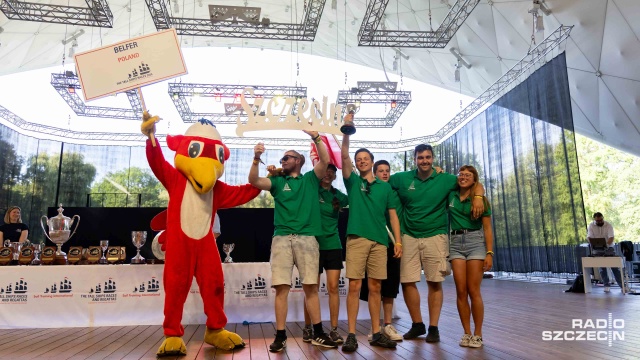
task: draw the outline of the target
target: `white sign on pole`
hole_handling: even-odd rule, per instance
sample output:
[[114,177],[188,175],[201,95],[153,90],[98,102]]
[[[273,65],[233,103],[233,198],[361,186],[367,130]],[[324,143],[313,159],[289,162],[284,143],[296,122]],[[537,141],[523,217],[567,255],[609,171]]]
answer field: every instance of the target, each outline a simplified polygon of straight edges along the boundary
[[110,45],[76,54],[74,58],[83,92],[86,101],[92,100],[186,74],[187,70],[181,51],[176,32],[174,28],[145,35]]

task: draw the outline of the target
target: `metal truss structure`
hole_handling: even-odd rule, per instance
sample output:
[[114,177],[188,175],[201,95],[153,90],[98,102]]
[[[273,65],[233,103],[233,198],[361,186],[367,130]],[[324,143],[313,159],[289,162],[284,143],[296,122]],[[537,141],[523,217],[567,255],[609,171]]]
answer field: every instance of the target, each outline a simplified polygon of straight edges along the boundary
[[[354,147],[365,147],[373,150],[386,151],[400,151],[409,149],[421,143],[436,143],[442,140],[451,132],[468,120],[485,105],[498,96],[503,94],[526,78],[529,73],[544,64],[552,53],[556,49],[569,37],[572,26],[560,26],[542,42],[534,48],[522,59],[475,100],[458,114],[441,129],[436,134],[420,137],[396,141],[360,141],[352,139],[350,144]],[[0,118],[23,130],[50,134],[68,139],[85,140],[103,140],[128,141],[142,143],[146,138],[141,134],[91,133],[77,132],[39,124],[30,123],[14,114],[0,105]],[[224,137],[225,144],[238,147],[249,147],[254,145],[258,142],[262,142],[269,146],[277,148],[288,147],[308,147],[309,143],[308,139],[253,138],[245,137]],[[157,136],[160,141],[164,141],[164,136]]]
[[384,13],[389,1],[390,0],[373,0],[368,3],[365,15],[358,34],[358,46],[390,47],[429,48],[444,48],[449,42],[472,11],[481,0],[457,0],[455,4],[451,6],[450,10],[438,28],[433,31],[413,31],[391,30],[377,30],[383,20]]
[[[254,98],[260,97],[269,98],[278,96],[304,98],[307,96],[307,87],[275,86],[241,85],[205,84],[183,83],[170,83],[168,91],[178,112],[185,123],[191,123],[203,118],[211,121],[215,124],[236,124],[238,116],[245,121],[247,118],[247,114],[242,114],[234,104],[238,104],[240,95],[247,87],[254,89]],[[186,97],[196,96],[213,98],[217,101],[225,103],[225,113],[197,113],[190,110]],[[233,99],[232,104],[227,104],[224,100]],[[246,95],[244,96],[248,98],[253,98]]]
[[252,19],[248,21],[239,21],[238,17],[230,20],[218,20],[219,16],[217,15],[211,19],[201,19],[172,17],[169,11],[170,0],[145,0],[157,30],[164,30],[174,27],[179,35],[204,36],[239,38],[283,40],[302,41],[313,41],[317,32],[321,16],[326,0],[307,0],[301,24],[289,23],[277,23],[271,22],[267,19],[257,22]]
[[397,82],[358,82],[358,87],[347,90],[339,90],[337,103],[343,106],[343,113],[346,112],[346,104],[387,104],[391,107],[385,117],[356,117],[356,127],[383,128],[392,128],[411,102],[411,91],[396,91],[397,86]]
[[17,0],[0,0],[0,9],[8,19],[51,23],[98,27],[112,28],[113,24],[113,15],[106,0],[85,0],[87,8],[73,6],[55,5],[25,2]]
[[81,90],[81,85],[77,76],[72,71],[68,71],[63,74],[52,73],[51,84],[78,116],[108,118],[134,120],[141,120],[142,116],[142,105],[138,93],[134,90],[128,90],[126,93],[131,105],[132,109],[126,109],[106,107],[87,106],[77,93]]

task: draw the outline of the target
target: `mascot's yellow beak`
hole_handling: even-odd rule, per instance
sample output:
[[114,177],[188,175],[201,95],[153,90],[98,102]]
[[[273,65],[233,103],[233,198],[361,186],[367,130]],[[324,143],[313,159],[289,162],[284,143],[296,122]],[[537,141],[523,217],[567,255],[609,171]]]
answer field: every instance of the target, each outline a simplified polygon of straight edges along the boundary
[[189,180],[196,191],[201,194],[209,193],[214,186],[216,182],[222,175],[224,171],[223,165],[217,160],[211,158],[205,157],[192,158],[179,154],[175,156],[174,162],[177,169]]

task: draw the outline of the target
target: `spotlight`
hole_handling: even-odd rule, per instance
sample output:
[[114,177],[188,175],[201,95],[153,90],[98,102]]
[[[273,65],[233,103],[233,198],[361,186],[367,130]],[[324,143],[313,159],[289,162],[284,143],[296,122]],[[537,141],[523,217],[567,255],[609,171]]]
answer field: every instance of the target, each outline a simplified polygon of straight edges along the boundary
[[460,64],[460,60],[457,60],[459,61],[455,64],[453,65],[455,66],[454,79],[455,82],[460,82],[460,69],[462,65]]
[[393,71],[397,71],[398,69],[398,63],[397,58],[394,57],[393,66]]
[[214,96],[215,101],[217,102],[221,102],[221,94],[217,93]]
[[173,99],[176,100],[179,98],[179,94],[177,93],[173,93],[172,96]]
[[397,102],[396,100],[392,100],[391,103],[391,108],[394,109],[397,107]]
[[68,92],[71,94],[75,94],[75,88],[71,85],[69,85],[68,88]]
[[544,28],[543,18],[541,14],[535,14],[534,17],[536,25],[536,31],[539,32],[546,30]]

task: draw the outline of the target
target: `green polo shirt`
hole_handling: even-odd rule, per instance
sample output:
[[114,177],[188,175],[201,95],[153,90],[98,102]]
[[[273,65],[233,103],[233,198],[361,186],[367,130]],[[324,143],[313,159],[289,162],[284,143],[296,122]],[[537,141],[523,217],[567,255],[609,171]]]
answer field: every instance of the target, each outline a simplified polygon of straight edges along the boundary
[[320,250],[327,250],[342,249],[342,247],[338,232],[338,224],[340,209],[334,210],[333,203],[334,198],[338,199],[340,208],[346,207],[349,204],[347,195],[332,187],[331,190],[327,190],[319,186],[319,204],[321,216],[321,226],[322,230],[321,235],[316,236]]
[[344,183],[347,190],[349,201],[349,217],[347,229],[347,235],[353,235],[365,238],[379,243],[388,247],[389,242],[387,232],[385,228],[386,224],[385,213],[388,213],[388,209],[395,207],[392,198],[393,191],[390,185],[376,178],[370,185],[367,180],[354,173],[353,172],[348,179],[344,178]]
[[450,225],[450,230],[478,230],[482,228],[482,217],[491,216],[491,209],[487,208],[480,218],[476,219],[472,219],[471,214],[471,210],[472,206],[471,202],[472,196],[468,197],[463,201],[460,201],[459,191],[454,191],[449,194],[448,205]]
[[315,236],[321,233],[320,209],[318,205],[318,193],[319,181],[313,169],[303,175],[295,177],[287,176],[281,176],[271,177],[271,187],[270,192],[274,198],[275,203],[274,212],[274,236],[278,236],[296,234],[310,236]]
[[393,174],[390,178],[389,183],[397,192],[403,207],[403,215],[401,219],[401,228],[403,233],[415,238],[425,238],[448,233],[448,221],[446,207],[449,193],[455,189],[457,182],[457,176],[446,173],[437,174],[434,170],[430,177],[424,180],[419,179],[417,169]]

